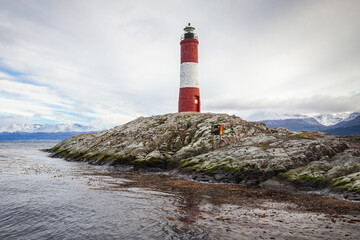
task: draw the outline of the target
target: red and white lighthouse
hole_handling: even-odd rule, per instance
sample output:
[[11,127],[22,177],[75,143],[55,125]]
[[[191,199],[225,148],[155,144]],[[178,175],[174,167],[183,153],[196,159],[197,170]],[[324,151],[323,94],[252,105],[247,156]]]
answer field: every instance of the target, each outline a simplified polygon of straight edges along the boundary
[[180,79],[180,88],[179,95],[178,112],[200,112],[200,94],[199,90],[198,67],[198,46],[199,42],[197,36],[194,32],[195,28],[189,24],[184,29],[185,33],[181,37],[181,56]]

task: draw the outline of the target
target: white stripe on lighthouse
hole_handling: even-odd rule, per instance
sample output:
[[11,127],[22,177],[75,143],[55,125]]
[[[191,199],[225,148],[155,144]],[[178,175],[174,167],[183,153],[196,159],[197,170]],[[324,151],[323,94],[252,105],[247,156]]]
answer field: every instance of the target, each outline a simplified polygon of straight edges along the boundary
[[198,63],[192,62],[184,62],[181,64],[180,75],[180,88],[187,87],[194,87],[198,88],[199,87],[198,72]]

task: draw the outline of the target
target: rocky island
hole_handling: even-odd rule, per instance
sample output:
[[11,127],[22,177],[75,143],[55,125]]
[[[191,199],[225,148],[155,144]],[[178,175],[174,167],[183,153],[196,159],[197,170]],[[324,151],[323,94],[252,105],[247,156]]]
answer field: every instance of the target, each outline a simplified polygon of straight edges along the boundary
[[[129,165],[136,169],[165,169],[190,176],[193,180],[200,181],[237,183],[247,185],[263,185],[284,183],[294,186],[328,190],[341,193],[350,200],[360,200],[360,138],[355,136],[349,137],[338,137],[318,132],[290,131],[284,128],[269,129],[264,123],[246,121],[234,115],[206,113],[175,113],[148,117],[140,117],[126,124],[101,132],[77,135],[61,142],[49,150],[52,157],[59,157],[74,161],[86,161],[93,164]],[[218,138],[216,138],[214,151],[211,130],[212,124],[222,124],[224,128],[220,147]]]

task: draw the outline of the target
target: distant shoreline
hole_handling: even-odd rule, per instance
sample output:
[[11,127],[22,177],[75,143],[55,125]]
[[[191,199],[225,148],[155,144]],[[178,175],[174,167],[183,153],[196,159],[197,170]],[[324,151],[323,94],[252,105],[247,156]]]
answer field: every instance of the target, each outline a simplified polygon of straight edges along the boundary
[[92,131],[90,132],[37,132],[33,133],[23,132],[11,132],[13,133],[7,132],[1,132],[0,135],[0,142],[3,141],[61,141],[73,136],[86,133],[93,133],[97,131]]

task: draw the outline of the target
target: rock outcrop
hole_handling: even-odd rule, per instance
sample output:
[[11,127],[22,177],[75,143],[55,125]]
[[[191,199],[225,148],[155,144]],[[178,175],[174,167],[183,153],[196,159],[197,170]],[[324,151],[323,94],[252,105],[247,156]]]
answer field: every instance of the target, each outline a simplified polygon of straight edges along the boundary
[[230,145],[245,137],[271,132],[264,123],[252,123],[245,121],[238,117],[224,114],[182,113],[170,114],[147,117],[141,117],[128,123],[103,132],[79,135],[65,140],[53,148],[57,155],[67,157],[74,159],[84,159],[93,162],[110,162],[113,164],[130,163],[138,165],[164,167],[177,163],[182,159],[194,156],[211,151],[212,147],[212,136],[210,132],[211,124],[223,124],[225,128],[224,135],[222,139],[222,147]]
[[[141,117],[133,121],[106,131],[75,136],[63,141],[51,149],[52,156],[65,158],[71,160],[81,160],[96,164],[129,164],[135,167],[153,167],[171,169],[176,168],[183,172],[191,174],[193,179],[203,181],[231,182],[249,184],[256,184],[275,177],[300,185],[304,185],[316,187],[330,187],[336,190],[356,193],[360,193],[360,144],[358,139],[350,138],[339,138],[334,136],[316,132],[296,132],[281,128],[270,130],[265,124],[257,122],[247,122],[238,117],[225,114],[199,113],[176,113],[149,117]],[[224,124],[224,132],[220,147],[218,135],[215,142],[216,150],[212,151],[211,124]]]

